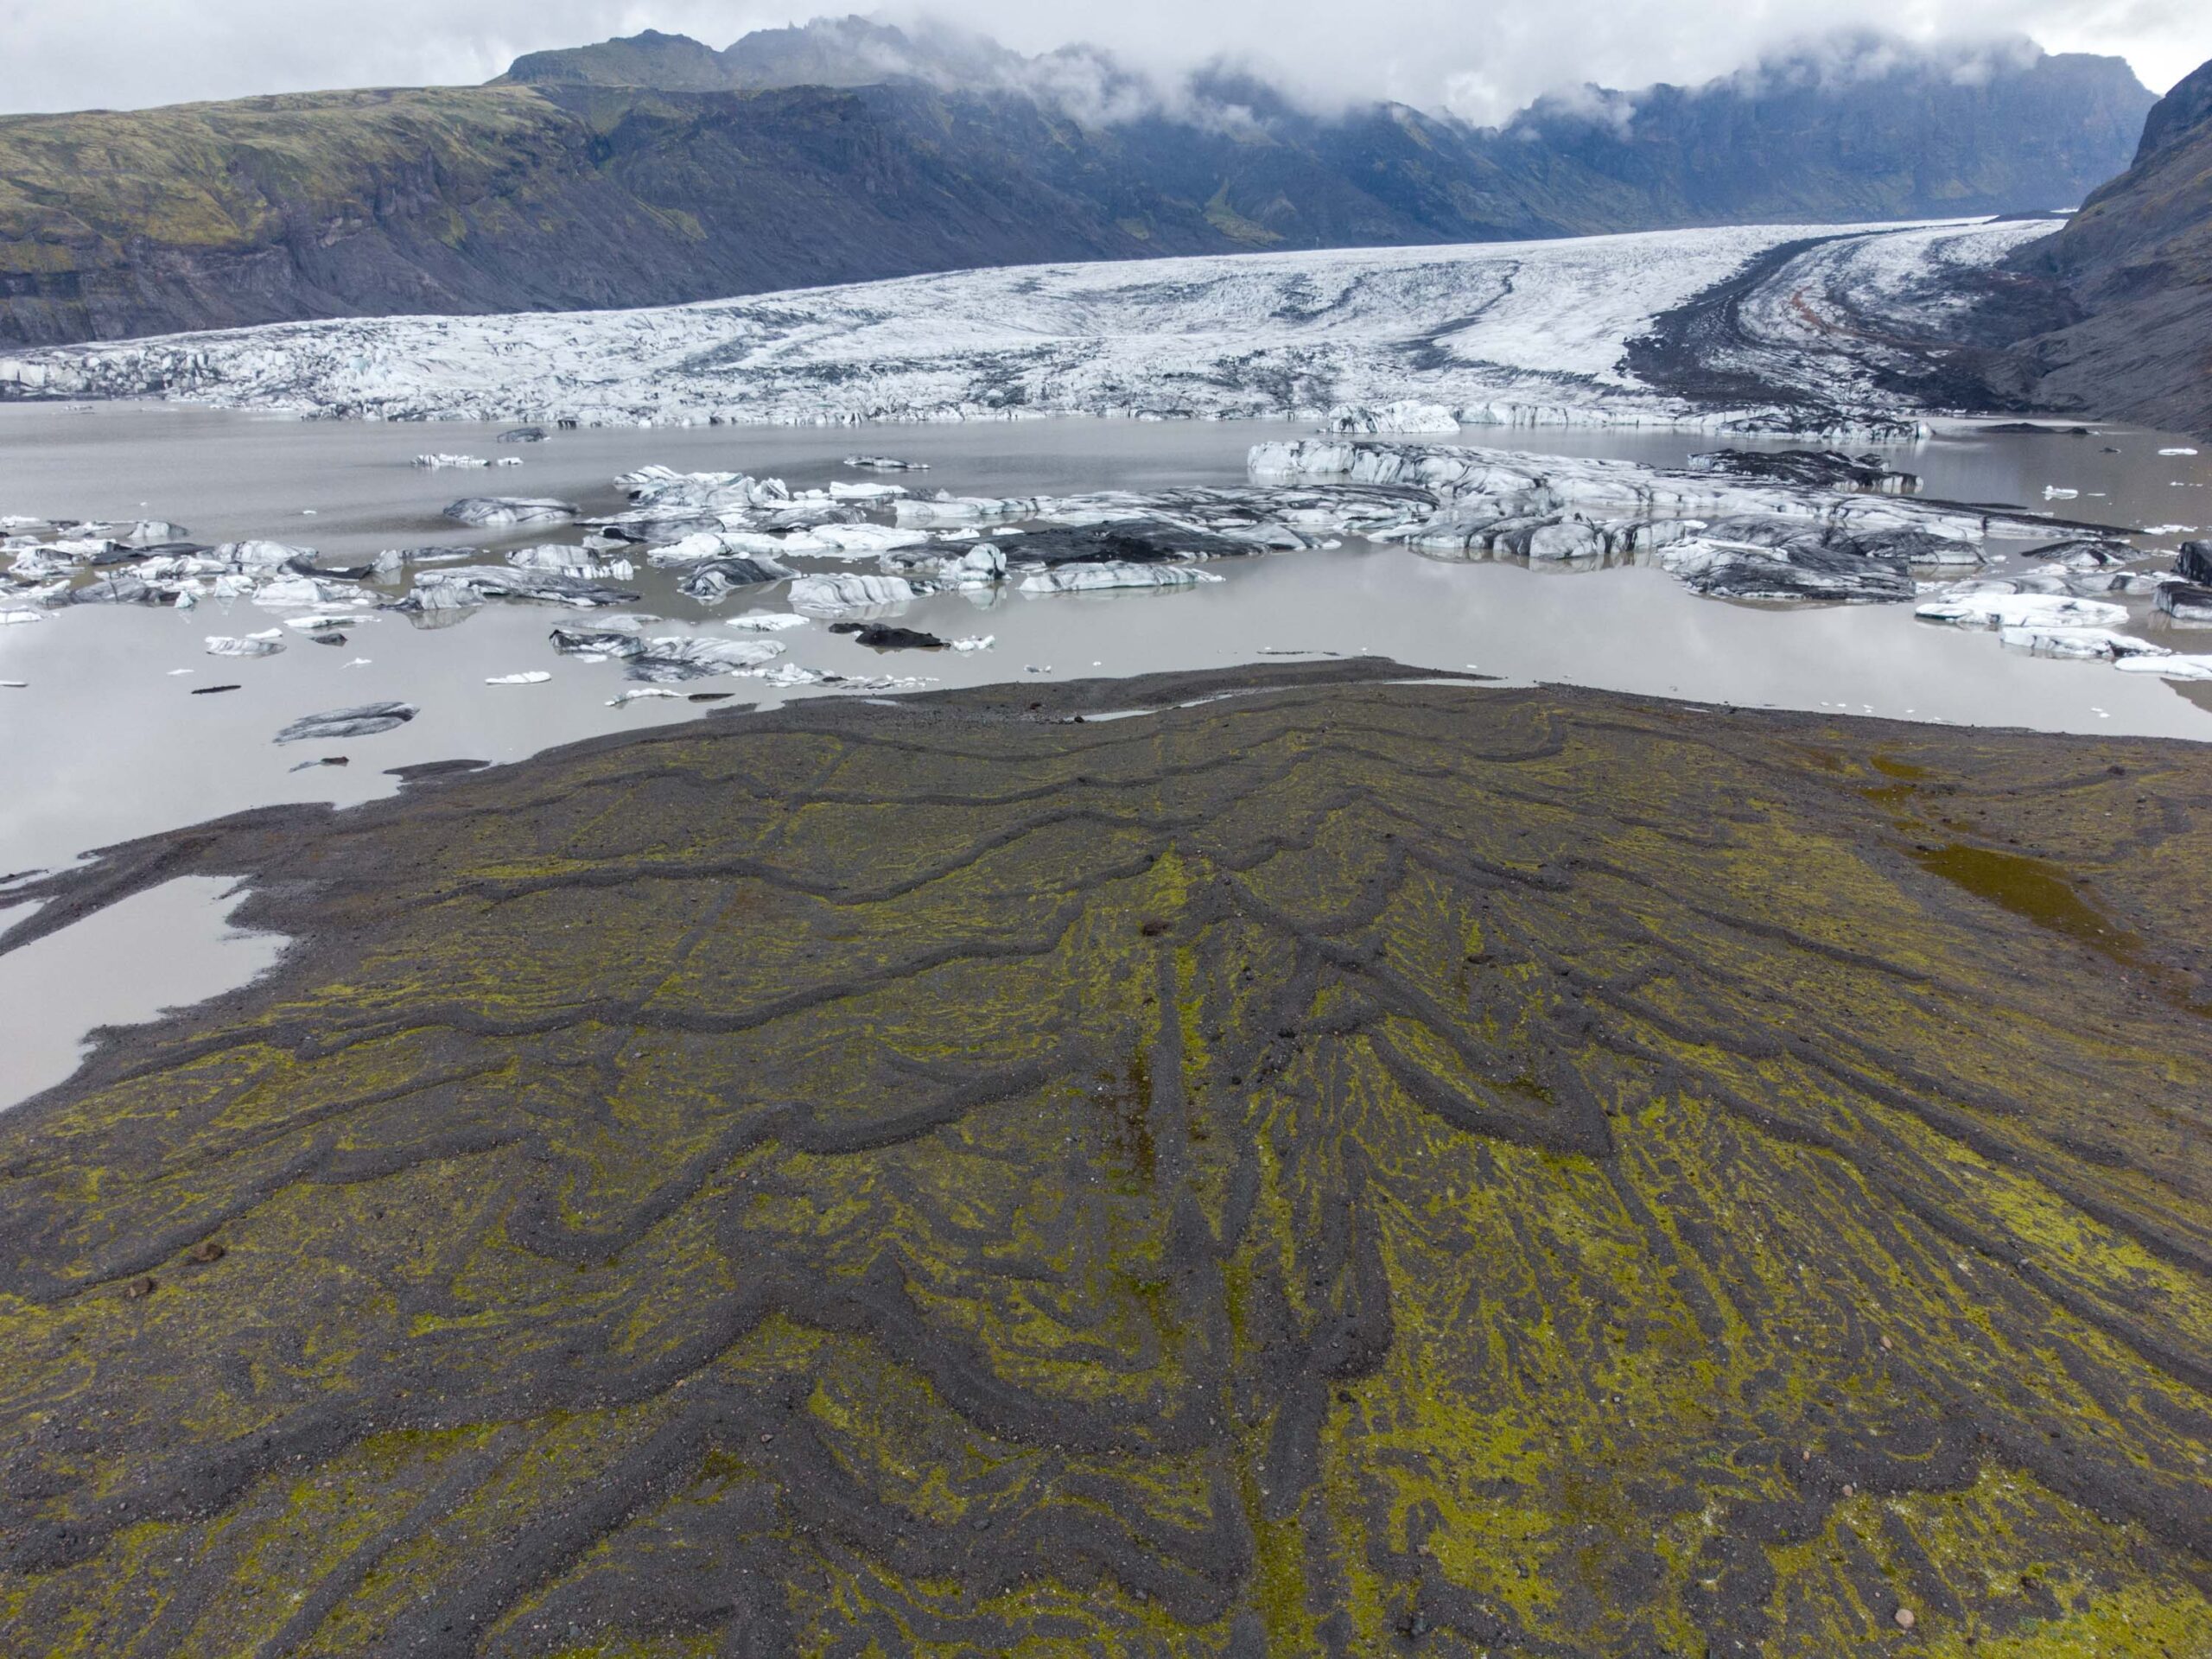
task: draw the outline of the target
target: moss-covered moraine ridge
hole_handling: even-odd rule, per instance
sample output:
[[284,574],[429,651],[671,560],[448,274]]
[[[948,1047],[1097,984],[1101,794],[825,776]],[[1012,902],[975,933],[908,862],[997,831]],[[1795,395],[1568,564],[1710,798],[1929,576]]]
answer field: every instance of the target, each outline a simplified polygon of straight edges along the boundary
[[1587,692],[1375,682],[1372,664],[789,708],[574,748],[355,810],[263,812],[116,851],[0,946],[175,873],[251,875],[253,921],[303,941],[265,983],[104,1046],[79,1079],[0,1122],[0,1651],[13,1656],[1308,1655],[2113,1656],[2198,1659],[2212,1650],[2211,749],[1725,712]]

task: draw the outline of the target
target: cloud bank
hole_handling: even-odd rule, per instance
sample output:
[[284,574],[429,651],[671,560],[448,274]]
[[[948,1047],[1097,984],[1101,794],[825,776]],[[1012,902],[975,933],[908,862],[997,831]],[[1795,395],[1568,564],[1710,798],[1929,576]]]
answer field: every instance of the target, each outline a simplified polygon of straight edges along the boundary
[[[1120,0],[1109,9],[1067,0],[894,0],[876,15],[901,24],[929,14],[1033,54],[1087,40],[1164,82],[1221,57],[1266,73],[1317,105],[1385,97],[1493,124],[1544,93],[1590,83],[1637,88],[1661,80],[1696,83],[1735,72],[1789,42],[1868,22],[1861,0],[1382,0],[1353,8],[1334,0]],[[0,111],[115,107],[341,86],[470,83],[491,78],[520,54],[658,28],[723,46],[751,29],[804,21],[822,8],[702,0],[385,0],[373,7],[315,0],[0,0]],[[1881,27],[1910,41],[1987,41],[2025,34],[2051,49],[2123,54],[2157,91],[2212,56],[2212,9],[2199,0],[1904,0],[1880,14]]]

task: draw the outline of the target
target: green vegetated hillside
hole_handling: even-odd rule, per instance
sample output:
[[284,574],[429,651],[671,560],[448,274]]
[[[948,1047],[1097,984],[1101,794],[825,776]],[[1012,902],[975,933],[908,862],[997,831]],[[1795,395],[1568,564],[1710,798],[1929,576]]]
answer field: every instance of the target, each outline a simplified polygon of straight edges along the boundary
[[1370,664],[788,709],[576,748],[355,810],[261,812],[127,849],[54,882],[10,945],[135,887],[192,870],[253,876],[252,921],[303,941],[269,982],[105,1046],[73,1084],[0,1121],[0,1645],[10,1656],[944,1654],[1709,1656],[2190,1659],[2212,1649],[2212,1032],[2205,886],[2212,772],[2204,748],[1723,712],[1592,693],[1368,682]]
[[324,315],[645,304],[976,265],[1283,248],[1496,239],[1730,221],[1885,218],[2063,206],[2120,168],[2150,98],[2118,60],[2015,54],[1980,80],[1933,60],[1834,81],[1802,62],[1767,66],[1760,77],[1641,94],[1634,105],[1546,102],[1500,133],[1387,104],[1321,118],[1247,76],[1202,75],[1172,107],[1109,62],[1077,54],[1030,60],[984,42],[924,39],[852,20],[753,35],[725,52],[658,35],[526,58],[490,88],[315,94],[142,111],[0,118],[0,343],[41,343]]

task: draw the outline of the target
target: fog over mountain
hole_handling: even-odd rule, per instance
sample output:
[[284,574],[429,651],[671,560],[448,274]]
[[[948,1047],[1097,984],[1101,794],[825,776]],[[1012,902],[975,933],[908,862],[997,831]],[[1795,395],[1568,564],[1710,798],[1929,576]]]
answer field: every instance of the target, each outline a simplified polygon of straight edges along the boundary
[[[1197,66],[1229,56],[1313,106],[1385,99],[1491,124],[1547,92],[1592,82],[1616,87],[1705,81],[1804,41],[1870,24],[1917,47],[2032,36],[2050,50],[2122,55],[2152,89],[2163,91],[2212,53],[2212,14],[2194,0],[1910,0],[1877,13],[1839,0],[1398,0],[1351,10],[1319,0],[1127,0],[1110,8],[1024,0],[935,0],[883,7],[880,16],[904,27],[925,16],[992,36],[1029,55],[1087,41],[1153,79],[1172,81]],[[805,22],[811,8],[700,0],[396,0],[372,8],[305,0],[76,0],[70,5],[3,0],[0,14],[10,50],[0,55],[0,111],[113,108],[330,87],[476,84],[526,53],[655,29],[721,44],[758,29]]]

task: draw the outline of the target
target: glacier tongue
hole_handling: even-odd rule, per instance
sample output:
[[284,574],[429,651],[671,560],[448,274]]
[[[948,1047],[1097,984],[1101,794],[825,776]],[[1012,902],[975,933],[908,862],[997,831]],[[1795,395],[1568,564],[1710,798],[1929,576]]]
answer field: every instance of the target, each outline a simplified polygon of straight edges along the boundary
[[[1461,426],[1573,424],[1841,430],[1917,417],[1912,399],[1885,391],[1886,340],[1940,320],[1942,274],[1993,264],[2041,225],[1747,226],[1452,247],[1339,250],[974,270],[681,306],[615,312],[348,319],[35,350],[0,357],[0,394],[54,397],[137,397],[377,418],[530,419],[587,425],[727,423],[804,424],[1030,418],[1058,412],[1137,418],[1293,417],[1326,422],[1352,433],[1449,432]],[[1728,409],[1673,388],[1637,354],[1668,316],[1790,243],[1812,243],[1736,308],[1726,367],[1768,401]],[[1790,299],[1808,292],[1822,305],[1845,283],[1872,327],[1836,328]],[[761,505],[734,474],[689,507]],[[910,470],[889,456],[853,455],[855,470]]]

